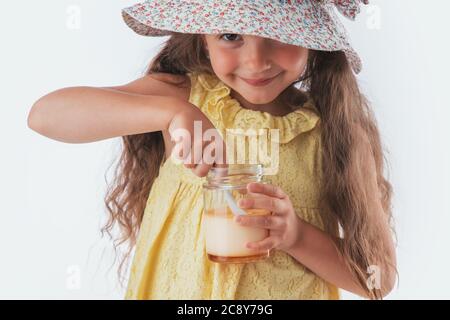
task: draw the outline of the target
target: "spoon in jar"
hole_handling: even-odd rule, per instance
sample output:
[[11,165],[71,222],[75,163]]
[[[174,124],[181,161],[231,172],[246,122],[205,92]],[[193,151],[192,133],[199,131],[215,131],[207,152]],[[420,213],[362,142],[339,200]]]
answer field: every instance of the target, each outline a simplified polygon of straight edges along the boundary
[[[231,190],[223,190],[225,199],[227,204],[230,208],[233,214],[237,216],[244,215],[246,215],[246,212],[238,206],[235,200],[230,191]],[[216,168],[218,176],[219,175],[224,175],[228,174],[228,168],[226,167],[219,168],[214,165],[212,167]]]
[[233,214],[237,216],[242,215],[246,215],[246,212],[241,208],[237,205],[234,199],[229,190],[225,190],[224,189],[225,199]]

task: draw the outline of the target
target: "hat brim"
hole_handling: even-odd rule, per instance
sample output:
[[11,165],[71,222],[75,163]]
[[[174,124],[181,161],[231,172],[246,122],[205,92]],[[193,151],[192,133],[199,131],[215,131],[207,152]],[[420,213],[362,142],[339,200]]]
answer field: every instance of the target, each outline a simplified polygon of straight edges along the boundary
[[302,1],[291,5],[261,0],[254,0],[238,7],[235,2],[230,0],[214,1],[195,1],[150,0],[122,9],[122,16],[126,24],[136,33],[143,36],[165,36],[170,35],[174,32],[197,34],[210,34],[231,33],[251,35],[256,35],[276,40],[284,43],[296,45],[311,49],[327,51],[343,51],[355,73],[360,73],[362,66],[361,59],[357,53],[351,46],[345,29],[334,12],[325,6],[319,4],[315,1]]

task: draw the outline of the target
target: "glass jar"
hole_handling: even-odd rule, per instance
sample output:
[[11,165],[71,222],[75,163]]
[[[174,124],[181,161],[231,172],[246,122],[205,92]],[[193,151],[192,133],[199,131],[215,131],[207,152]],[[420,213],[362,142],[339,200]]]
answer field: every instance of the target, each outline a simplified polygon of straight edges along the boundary
[[237,203],[240,199],[250,197],[247,192],[247,184],[251,182],[263,182],[263,168],[261,164],[231,164],[226,167],[221,168],[217,167],[212,167],[209,172],[203,185],[204,210],[202,220],[206,244],[206,249],[209,260],[220,263],[246,263],[258,261],[268,258],[270,254],[270,250],[257,251],[258,250],[245,247],[247,243],[260,241],[269,236],[269,230],[255,227],[243,226],[233,220],[236,214],[259,215],[271,215],[270,211],[263,209],[246,209],[238,207]]

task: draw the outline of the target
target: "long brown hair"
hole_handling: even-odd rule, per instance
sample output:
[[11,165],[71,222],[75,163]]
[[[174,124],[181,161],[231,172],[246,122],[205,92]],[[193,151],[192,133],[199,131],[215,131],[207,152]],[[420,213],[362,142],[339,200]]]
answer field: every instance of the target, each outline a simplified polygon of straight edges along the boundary
[[[356,159],[368,150],[362,148],[362,137],[366,136],[370,146],[370,155],[374,158],[379,192],[386,217],[392,224],[391,205],[392,188],[390,184],[383,176],[383,152],[375,118],[370,109],[368,101],[360,91],[355,77],[343,52],[328,52],[311,50],[304,75],[284,91],[280,96],[281,100],[294,108],[308,96],[313,99],[321,117],[322,133],[322,164],[324,176],[322,199],[328,213],[324,220],[330,225],[339,225],[343,234],[342,240],[336,237],[336,244],[358,283],[365,289],[370,297],[377,298],[381,296],[380,291],[369,289],[366,284],[367,270],[371,265],[386,266],[393,266],[392,257],[387,254],[387,250],[378,239],[383,226],[369,210],[365,186],[367,179],[362,175]],[[105,199],[109,217],[102,231],[112,237],[114,227],[119,226],[119,234],[113,243],[116,249],[123,244],[128,244],[126,253],[121,260],[118,275],[122,274],[124,264],[128,259],[136,242],[146,203],[150,190],[164,159],[165,149],[161,131],[122,137],[123,150],[115,171],[113,183],[109,186]],[[153,60],[146,71],[147,74],[166,73],[185,75],[189,72],[215,74],[207,57],[201,35],[173,33]],[[300,88],[295,87],[297,83],[301,83]],[[181,86],[186,84],[176,83]]]

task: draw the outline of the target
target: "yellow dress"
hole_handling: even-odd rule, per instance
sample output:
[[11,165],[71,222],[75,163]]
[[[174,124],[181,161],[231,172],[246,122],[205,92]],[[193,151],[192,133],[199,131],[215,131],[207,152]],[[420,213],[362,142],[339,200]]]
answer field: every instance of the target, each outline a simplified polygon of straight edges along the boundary
[[[125,298],[132,299],[339,299],[339,290],[307,269],[299,262],[283,251],[273,249],[269,258],[263,261],[246,264],[220,264],[209,261],[206,253],[201,220],[203,208],[202,185],[206,180],[196,176],[182,164],[178,164],[169,157],[162,165],[149,195],[135,251]],[[321,177],[320,152],[320,119],[311,99],[297,110],[283,116],[274,116],[268,113],[246,109],[230,96],[230,88],[214,75],[193,73],[189,75],[191,82],[190,102],[200,108],[222,134],[226,128],[258,129],[278,129],[279,147],[279,164],[277,174],[265,176],[264,181],[281,187],[289,196],[296,212],[302,219],[325,230],[320,213],[319,193]]]

